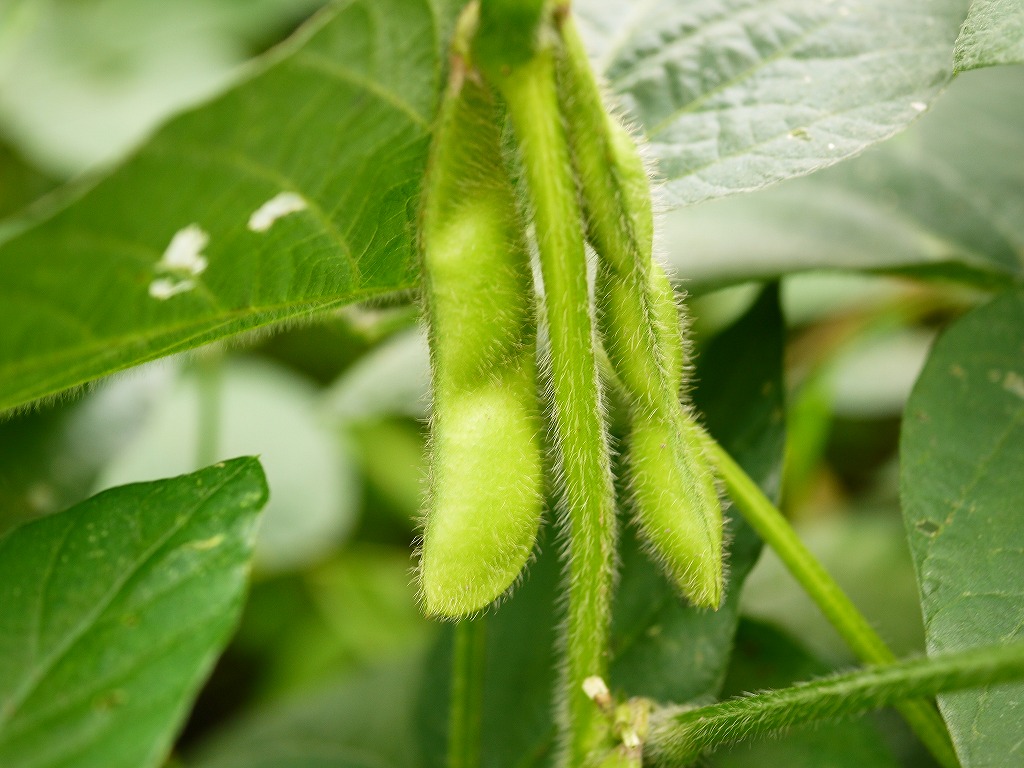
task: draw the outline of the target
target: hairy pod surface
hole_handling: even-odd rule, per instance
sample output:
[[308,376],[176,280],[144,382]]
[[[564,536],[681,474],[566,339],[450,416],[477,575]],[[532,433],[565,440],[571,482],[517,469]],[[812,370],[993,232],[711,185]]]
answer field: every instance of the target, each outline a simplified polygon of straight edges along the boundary
[[430,490],[420,561],[421,597],[427,614],[454,619],[479,612],[511,587],[531,555],[541,518],[543,474],[537,394],[533,285],[519,212],[501,154],[497,110],[490,91],[456,55],[436,128],[424,193],[420,239],[429,322],[434,395]]
[[696,605],[718,608],[723,594],[722,512],[714,477],[691,414],[679,400],[685,373],[685,345],[674,293],[665,273],[653,260],[653,216],[648,175],[635,143],[627,130],[607,112],[570,15],[560,24],[562,44],[559,60],[560,99],[566,116],[590,241],[601,258],[597,276],[596,293],[599,326],[610,362],[630,401],[631,425],[628,441],[630,484],[634,495],[636,519],[646,543],[684,595]]
[[599,764],[599,768],[642,768],[642,756],[635,753],[635,751],[622,746],[618,746],[605,756]]
[[[705,458],[695,425],[686,422],[690,415],[680,408],[673,425],[660,418],[634,416],[630,438],[629,463],[638,523],[645,539],[667,572],[695,606],[717,608],[721,603],[723,588],[722,520],[714,476]],[[708,513],[711,498],[718,515]]]

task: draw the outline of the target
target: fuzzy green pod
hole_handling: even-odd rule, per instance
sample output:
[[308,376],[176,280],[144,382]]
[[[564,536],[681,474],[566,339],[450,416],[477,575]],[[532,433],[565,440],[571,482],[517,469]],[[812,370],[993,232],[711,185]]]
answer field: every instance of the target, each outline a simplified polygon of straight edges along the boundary
[[635,754],[635,751],[620,745],[609,752],[600,762],[599,768],[642,768],[642,755]]
[[628,448],[630,483],[635,502],[635,515],[645,541],[685,596],[696,605],[717,608],[723,596],[723,541],[721,505],[710,463],[704,454],[695,419],[679,398],[685,382],[685,342],[674,294],[664,271],[653,260],[653,217],[648,174],[631,135],[606,110],[570,15],[561,19],[560,96],[567,123],[585,211],[588,238],[600,257],[595,288],[599,327],[610,362],[630,404],[631,420]]
[[540,438],[542,430],[537,394],[533,284],[522,226],[501,153],[497,111],[491,92],[456,54],[436,128],[424,193],[420,233],[433,374],[433,405],[429,500],[420,558],[421,597],[427,614],[454,619],[478,612],[511,588],[533,551],[542,510],[543,465]]
[[681,409],[676,414],[676,423],[667,425],[661,418],[634,417],[630,434],[629,457],[632,486],[639,524],[644,537],[667,571],[694,605],[715,608],[720,605],[723,591],[722,517],[715,480],[705,457],[695,424],[687,421],[690,415]]

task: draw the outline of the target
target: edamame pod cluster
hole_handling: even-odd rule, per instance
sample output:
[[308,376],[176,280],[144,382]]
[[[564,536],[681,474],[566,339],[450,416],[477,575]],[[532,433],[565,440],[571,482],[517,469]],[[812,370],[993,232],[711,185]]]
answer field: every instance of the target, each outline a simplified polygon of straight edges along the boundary
[[[685,388],[686,352],[684,329],[668,277],[652,259],[653,223],[648,175],[630,133],[607,112],[568,11],[550,3],[525,64],[474,66],[472,59],[478,16],[475,2],[464,11],[455,36],[449,77],[435,130],[421,206],[420,237],[434,385],[429,496],[420,562],[421,596],[428,614],[456,619],[480,611],[513,586],[534,547],[543,505],[544,467],[537,379],[535,302],[526,229],[502,149],[505,100],[511,111],[527,188],[522,195],[533,217],[546,293],[551,353],[552,430],[564,504],[582,511],[573,516],[568,557],[598,557],[606,562],[579,572],[609,570],[615,557],[607,545],[587,547],[588,525],[595,541],[614,542],[609,462],[599,383],[592,377],[597,339],[603,342],[614,379],[629,406],[628,464],[635,519],[650,550],[692,604],[717,608],[723,597],[722,513],[715,482],[692,412],[680,399]],[[598,254],[593,324],[581,246],[583,233]],[[549,104],[557,119],[531,123],[522,104]],[[580,661],[579,675],[600,673],[588,662]],[[556,60],[549,81],[543,64],[546,56]],[[554,182],[566,170],[568,195]],[[583,207],[575,208],[573,178]],[[546,81],[557,97],[543,98]],[[560,171],[546,174],[553,157]],[[564,157],[555,151],[567,141]]]

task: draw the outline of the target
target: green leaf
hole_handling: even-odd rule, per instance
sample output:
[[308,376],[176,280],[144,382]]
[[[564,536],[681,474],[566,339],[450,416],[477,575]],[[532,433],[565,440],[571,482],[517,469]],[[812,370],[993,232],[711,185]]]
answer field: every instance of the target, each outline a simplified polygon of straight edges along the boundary
[[419,682],[419,672],[411,663],[367,670],[343,681],[332,684],[320,692],[280,704],[245,718],[202,746],[187,763],[188,768],[416,768],[419,764],[411,726],[413,694]]
[[[1020,583],[1024,568],[1024,526],[1019,513],[1024,496],[1021,489],[1024,461],[1024,292],[1009,293],[961,318],[939,338],[907,405],[901,440],[901,494],[905,523],[920,587],[929,654],[1024,639],[1024,592]],[[1023,746],[1020,729],[1024,686],[1017,685],[986,691],[940,695],[938,699],[964,768],[1010,764],[1019,760]]]
[[[70,206],[39,226],[15,236],[0,247],[0,412],[118,370],[245,330],[411,287],[416,276],[413,240],[417,192],[424,167],[441,61],[439,51],[451,13],[445,0],[356,0],[322,15],[264,62],[255,76],[204,107],[176,119],[153,137],[132,159]],[[209,268],[193,258],[178,270],[157,267],[175,235],[191,232],[192,248],[210,238],[200,251]],[[266,232],[249,229],[250,216],[284,192],[306,208],[277,219]]]
[[1024,63],[1024,3],[1019,0],[973,0],[968,16],[957,39],[954,54],[954,66],[957,73],[972,69],[997,65]]
[[663,194],[669,206],[681,206],[752,189],[833,164],[901,130],[920,114],[949,80],[952,45],[967,9],[966,0],[846,0],[827,2],[740,0],[656,0],[624,6],[596,0],[583,0],[577,6],[588,45],[626,110],[639,120],[650,143],[650,152],[666,182]]
[[[759,768],[766,765],[809,766],[836,768],[895,768],[898,764],[884,742],[879,729],[867,719],[848,722],[819,724],[816,728],[781,734],[775,739],[752,745],[740,744],[726,747],[706,757],[706,762],[715,768]],[[813,656],[794,639],[770,625],[742,620],[737,631],[736,648],[722,694],[723,698],[741,695],[750,691],[780,688],[798,681],[823,676],[832,670]]]
[[431,396],[430,381],[429,350],[426,335],[422,329],[412,329],[394,335],[359,359],[334,382],[324,396],[326,410],[341,423],[349,423],[396,415],[404,415],[420,419],[427,418]]
[[668,259],[682,276],[703,284],[720,284],[814,269],[881,271],[965,281],[988,287],[1024,279],[1024,133],[1019,129],[1024,119],[1024,67],[985,70],[957,78],[946,95],[912,129],[855,159],[806,178],[792,180],[771,189],[674,212],[665,219]]
[[245,457],[188,476],[110,490],[64,512],[24,525],[0,541],[0,752],[0,763],[9,768],[148,768],[162,763],[197,691],[236,623],[243,601],[258,512],[268,494],[259,462]]

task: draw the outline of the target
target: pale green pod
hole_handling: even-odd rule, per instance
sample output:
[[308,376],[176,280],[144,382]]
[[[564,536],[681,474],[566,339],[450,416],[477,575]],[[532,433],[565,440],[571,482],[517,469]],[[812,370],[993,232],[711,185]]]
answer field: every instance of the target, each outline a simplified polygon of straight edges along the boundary
[[501,154],[496,106],[488,88],[456,56],[436,129],[423,196],[420,236],[429,324],[434,395],[433,404],[429,499],[420,557],[420,591],[425,612],[453,619],[476,613],[506,592],[515,582],[533,550],[542,510],[543,467],[540,438],[542,431],[536,384],[535,333],[532,277],[519,214]]
[[661,354],[661,361],[667,381],[674,384],[678,388],[686,383],[686,372],[684,330],[685,320],[677,303],[674,290],[668,277],[661,265],[653,261],[650,279],[651,301],[653,305],[653,313],[657,326],[658,343]]
[[695,425],[687,421],[690,416],[680,408],[676,424],[668,427],[658,418],[634,418],[630,436],[629,453],[630,471],[638,524],[645,540],[674,582],[695,606],[717,608],[723,596],[723,544],[722,521],[715,479],[702,448]]
[[439,408],[435,414],[434,457],[431,506],[426,525],[421,556],[422,599],[426,610],[431,615],[458,617],[480,611],[509,588],[530,558],[537,531],[540,512],[540,484],[543,468],[538,443],[536,410],[527,393],[533,391],[531,377],[520,375],[519,380],[505,379],[462,393],[459,399]]
[[596,289],[599,325],[609,360],[630,404],[631,426],[628,441],[629,470],[637,523],[650,549],[686,597],[696,605],[718,608],[723,595],[722,510],[710,464],[705,456],[692,415],[679,400],[685,385],[685,342],[673,291],[665,273],[652,259],[653,219],[649,178],[636,146],[628,131],[606,111],[570,15],[563,18],[559,83],[587,220],[588,237],[600,257]]
[[601,759],[598,768],[642,768],[642,755],[621,745],[612,750]]

